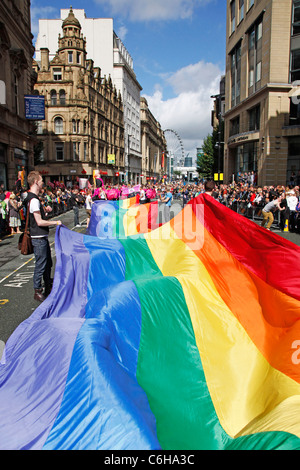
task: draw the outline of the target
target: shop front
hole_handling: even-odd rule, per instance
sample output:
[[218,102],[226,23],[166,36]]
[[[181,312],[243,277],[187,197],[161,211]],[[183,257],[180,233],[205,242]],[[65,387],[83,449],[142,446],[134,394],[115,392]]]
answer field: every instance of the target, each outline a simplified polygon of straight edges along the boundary
[[7,148],[5,145],[1,144],[0,145],[0,188],[4,190],[6,190],[8,189],[7,182],[7,166],[6,162]]
[[248,174],[252,174],[257,175],[258,168],[259,148],[259,136],[256,132],[255,135],[251,135],[237,136],[229,139],[228,143],[229,159],[231,162],[231,167],[233,170],[232,176],[236,182],[241,180],[242,175]]

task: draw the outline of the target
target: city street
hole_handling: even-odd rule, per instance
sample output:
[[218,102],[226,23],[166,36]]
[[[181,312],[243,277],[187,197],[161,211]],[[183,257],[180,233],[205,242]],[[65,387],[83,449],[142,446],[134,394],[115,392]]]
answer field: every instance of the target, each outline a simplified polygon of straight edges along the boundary
[[[0,280],[0,357],[4,344],[12,333],[21,322],[30,316],[38,304],[33,298],[33,285],[34,255],[27,256],[21,255],[17,247],[19,235],[5,238],[0,244],[0,267],[1,271]],[[60,219],[65,226],[72,230],[82,232],[86,232],[86,226],[78,227],[74,228],[73,219],[73,210],[54,218]],[[50,228],[49,240],[51,248],[53,263],[52,275],[54,275],[55,257],[54,241],[56,228]],[[84,224],[86,220],[85,210],[80,209],[80,222]]]
[[[1,357],[4,345],[7,340],[19,324],[31,315],[33,311],[37,308],[38,304],[33,298],[33,285],[34,255],[26,256],[21,255],[17,247],[19,235],[14,236],[5,238],[0,244],[0,267],[1,271],[0,278],[0,357]],[[80,221],[83,226],[74,228],[73,217],[73,211],[70,211],[55,218],[62,220],[62,223],[71,230],[75,230],[82,233],[86,232],[86,214],[84,209],[80,209]],[[300,246],[300,235],[292,233],[274,230],[273,232]],[[52,275],[54,275],[55,259],[54,238],[55,240],[55,228],[51,228],[49,239],[52,253],[53,265],[54,263]],[[172,207],[174,216],[182,209],[181,202],[175,201]],[[163,204],[160,204],[159,213],[159,220],[162,221]]]

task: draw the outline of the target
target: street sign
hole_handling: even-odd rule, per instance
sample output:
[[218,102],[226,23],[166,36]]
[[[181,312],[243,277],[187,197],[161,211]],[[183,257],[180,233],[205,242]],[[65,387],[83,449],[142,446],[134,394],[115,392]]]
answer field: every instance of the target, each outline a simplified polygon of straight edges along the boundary
[[44,96],[34,95],[26,95],[24,96],[25,100],[25,118],[31,120],[44,120],[45,118],[45,98]]
[[108,163],[109,164],[115,164],[115,154],[109,154],[107,155]]

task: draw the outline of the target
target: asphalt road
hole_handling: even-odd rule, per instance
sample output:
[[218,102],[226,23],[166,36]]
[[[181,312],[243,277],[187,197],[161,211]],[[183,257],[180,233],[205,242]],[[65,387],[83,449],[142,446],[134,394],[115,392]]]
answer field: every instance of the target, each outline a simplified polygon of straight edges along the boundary
[[[20,323],[30,316],[37,307],[39,303],[33,299],[33,283],[34,255],[27,256],[21,255],[17,247],[19,235],[6,238],[0,242],[0,359],[2,355],[3,348],[7,340]],[[70,229],[85,233],[86,229],[86,215],[84,209],[80,209],[80,221],[83,226],[74,228],[73,217],[73,210],[54,218],[62,220],[62,223]],[[281,232],[277,230],[272,231],[283,237],[300,246],[300,235],[288,232]],[[55,248],[54,241],[56,227],[50,229],[49,240],[52,253],[53,265],[53,276],[55,267]],[[181,209],[181,204],[175,201],[170,213],[176,215]],[[160,204],[160,210],[159,221],[163,221],[162,211],[164,210]]]

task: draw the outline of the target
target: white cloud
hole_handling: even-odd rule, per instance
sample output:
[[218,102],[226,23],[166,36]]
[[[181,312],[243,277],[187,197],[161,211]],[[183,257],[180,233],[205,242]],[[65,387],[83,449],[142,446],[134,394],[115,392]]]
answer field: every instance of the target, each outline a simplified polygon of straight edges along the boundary
[[157,88],[152,96],[144,96],[147,100],[151,112],[160,123],[163,129],[171,128],[179,134],[183,142],[185,153],[190,152],[190,156],[196,155],[196,147],[200,147],[205,137],[212,132],[211,121],[211,111],[213,107],[213,101],[209,96],[218,93],[220,78],[222,73],[218,66],[210,63],[201,62],[190,65],[179,70],[167,79],[166,82],[172,86],[176,96],[170,99],[164,99],[161,87]]
[[102,5],[111,11],[113,15],[121,15],[128,18],[133,21],[162,20],[170,20],[191,18],[196,7],[209,3],[212,0],[95,0],[95,2]]
[[118,37],[124,42],[125,39],[128,31],[129,30],[125,27],[127,26],[122,25],[122,27],[121,25],[117,32]]
[[57,8],[55,8],[51,6],[41,7],[36,5],[36,1],[32,1],[31,10],[31,31],[33,35],[37,35],[39,30],[39,27],[38,20],[42,18],[47,18],[52,17],[56,12],[57,16],[59,12],[58,12]]

